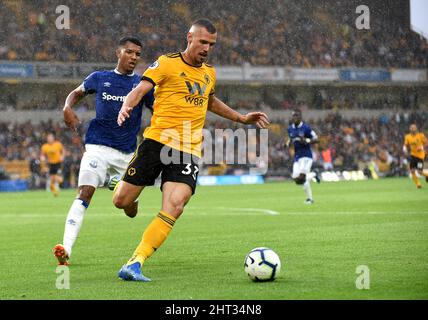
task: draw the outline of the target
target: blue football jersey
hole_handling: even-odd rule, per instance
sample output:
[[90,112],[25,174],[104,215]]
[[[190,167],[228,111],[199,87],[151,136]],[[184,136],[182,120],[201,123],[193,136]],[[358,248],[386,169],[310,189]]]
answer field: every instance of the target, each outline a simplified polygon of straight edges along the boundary
[[288,135],[290,139],[294,146],[295,153],[294,157],[294,161],[298,161],[301,158],[305,157],[312,158],[312,152],[309,144],[303,143],[302,144],[301,139],[309,138],[312,139],[317,137],[316,133],[315,133],[307,123],[301,122],[297,127],[294,123],[289,126],[288,131]]
[[84,80],[83,85],[85,93],[89,94],[96,93],[96,116],[90,123],[85,138],[85,144],[91,144],[102,145],[110,147],[126,153],[134,152],[136,148],[137,136],[141,127],[141,123],[142,109],[143,105],[152,110],[154,100],[153,89],[143,97],[142,101],[134,108],[129,118],[120,127],[117,123],[117,118],[123,102],[127,94],[140,83],[140,76],[135,74],[129,75],[120,74],[117,70],[109,70],[107,71],[97,71],[92,73]]

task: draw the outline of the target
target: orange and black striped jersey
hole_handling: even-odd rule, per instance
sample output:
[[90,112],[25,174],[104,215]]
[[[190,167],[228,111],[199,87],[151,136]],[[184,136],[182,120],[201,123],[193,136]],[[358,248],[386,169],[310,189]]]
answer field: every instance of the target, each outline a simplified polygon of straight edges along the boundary
[[425,154],[424,147],[427,143],[427,139],[423,133],[418,133],[414,135],[412,134],[407,134],[405,137],[404,145],[409,146],[410,148],[410,155],[423,160],[425,159]]
[[63,162],[61,161],[63,150],[63,145],[58,141],[56,141],[51,144],[47,143],[46,143],[42,145],[41,152],[43,154],[47,157],[47,162],[50,164],[57,164]]
[[154,110],[150,125],[144,132],[144,137],[158,141],[175,149],[201,157],[202,131],[205,121],[209,98],[215,92],[216,76],[215,70],[211,65],[203,64],[199,67],[186,64],[180,52],[167,55],[163,55],[144,72],[142,79],[151,82],[155,87],[154,98],[155,96]]

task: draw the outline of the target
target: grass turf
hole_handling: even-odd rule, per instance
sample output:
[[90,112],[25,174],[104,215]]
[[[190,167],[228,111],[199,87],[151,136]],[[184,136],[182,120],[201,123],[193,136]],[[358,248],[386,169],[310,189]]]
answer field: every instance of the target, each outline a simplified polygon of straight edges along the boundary
[[[263,299],[428,299],[428,185],[418,191],[410,179],[386,179],[376,181],[348,182],[313,184],[315,205],[304,205],[304,191],[290,182],[245,186],[199,187],[166,242],[146,263],[143,270],[153,281],[149,283],[124,282],[117,277],[118,270],[129,258],[139,241],[143,230],[160,208],[161,194],[157,188],[146,189],[140,199],[140,214],[134,219],[129,219],[111,205],[111,191],[103,189],[97,191],[86,215],[80,236],[75,246],[70,268],[70,290],[58,290],[55,285],[57,277],[56,266],[51,250],[54,245],[61,242],[66,214],[74,196],[74,191],[63,191],[57,199],[46,192],[0,193],[0,228],[2,240],[0,244],[0,299]],[[269,246],[278,253],[282,261],[282,270],[277,280],[270,283],[252,283],[243,271],[244,257],[253,247]],[[370,290],[356,290],[356,267],[364,264],[370,269]]]

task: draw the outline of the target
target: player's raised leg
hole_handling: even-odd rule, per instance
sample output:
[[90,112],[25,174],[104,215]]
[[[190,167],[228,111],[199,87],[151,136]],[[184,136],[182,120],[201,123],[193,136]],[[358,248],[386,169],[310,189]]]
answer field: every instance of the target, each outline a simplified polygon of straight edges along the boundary
[[182,213],[186,204],[192,195],[192,188],[186,184],[175,182],[165,182],[162,187],[162,209],[147,227],[143,233],[141,241],[134,252],[132,258],[120,269],[118,276],[124,280],[141,281],[147,282],[151,280],[142,274],[141,267],[146,260],[162,245],[170,233],[176,221]]
[[428,183],[428,173],[427,171],[422,169],[418,169],[418,173],[422,176],[424,176],[427,183]]
[[144,188],[144,186],[140,186],[134,185],[122,180],[118,182],[114,188],[113,200],[113,204],[118,208],[123,210],[127,216],[132,218],[136,216],[138,212],[138,198],[140,194]]

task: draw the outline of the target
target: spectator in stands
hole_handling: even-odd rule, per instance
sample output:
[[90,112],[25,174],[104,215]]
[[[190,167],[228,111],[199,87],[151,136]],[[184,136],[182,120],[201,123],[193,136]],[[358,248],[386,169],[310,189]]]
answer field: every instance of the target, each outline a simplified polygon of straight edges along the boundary
[[[329,162],[328,155],[324,154],[326,150],[330,150],[332,166],[339,170],[352,170],[357,168],[369,173],[371,169],[376,170],[381,174],[387,175],[402,176],[407,174],[407,161],[401,150],[401,144],[409,124],[414,122],[423,130],[428,122],[428,112],[424,111],[412,112],[405,112],[398,110],[394,116],[388,117],[388,121],[380,121],[377,117],[367,118],[355,118],[346,121],[339,113],[331,113],[324,118],[316,121],[311,121],[313,127],[319,134],[322,148],[313,151],[320,154],[319,161],[313,164],[322,167],[324,162]],[[81,142],[79,138],[52,121],[46,121],[39,124],[34,124],[27,122],[20,124],[5,122],[0,122],[0,159],[6,160],[31,160],[34,152],[38,153],[47,128],[53,128],[58,138],[70,152],[70,184],[76,181],[76,172],[78,172],[79,160],[83,151]],[[287,167],[291,160],[289,154],[282,148],[285,131],[282,120],[278,123],[271,123],[272,128],[269,132],[269,152],[268,175],[280,175],[289,176]],[[207,121],[205,127],[215,138],[215,129],[225,128],[225,124],[220,121]],[[243,172],[248,171],[248,166],[229,165],[227,170],[230,174],[239,169]],[[336,134],[334,128],[342,128],[341,134]],[[237,124],[231,129],[246,128]],[[79,132],[79,136],[83,136],[83,132]],[[215,142],[213,138],[213,151]],[[33,170],[36,175],[38,170]],[[32,167],[38,165],[33,163]],[[237,148],[234,152],[236,156]]]
[[[264,1],[247,0],[245,5],[248,10],[243,10],[232,1],[224,0],[211,1],[203,0],[182,2],[149,0],[135,1],[127,7],[118,2],[76,0],[68,4],[73,15],[71,30],[57,30],[54,22],[57,17],[51,0],[35,1],[5,1],[1,4],[2,16],[0,28],[6,32],[0,33],[0,59],[21,60],[100,62],[111,62],[114,58],[109,51],[119,34],[141,34],[145,45],[143,55],[149,61],[156,60],[160,53],[174,50],[186,43],[181,36],[186,30],[188,23],[198,16],[205,16],[215,22],[222,34],[222,39],[218,43],[219,49],[214,53],[211,63],[218,65],[239,65],[246,63],[257,65],[280,65],[306,67],[379,67],[424,68],[428,67],[428,43],[412,31],[397,27],[390,31],[376,26],[362,33],[354,27],[352,19],[346,19],[346,15],[338,9],[350,8],[345,0],[338,1],[335,6],[328,7],[315,5],[310,1],[293,2],[281,0],[272,0],[268,6]],[[102,34],[93,30],[102,30]]]

